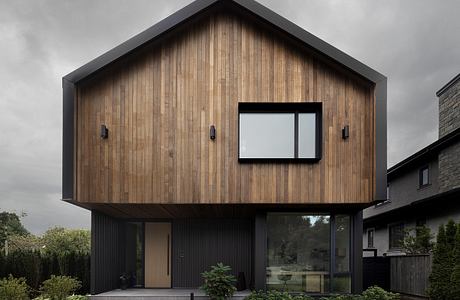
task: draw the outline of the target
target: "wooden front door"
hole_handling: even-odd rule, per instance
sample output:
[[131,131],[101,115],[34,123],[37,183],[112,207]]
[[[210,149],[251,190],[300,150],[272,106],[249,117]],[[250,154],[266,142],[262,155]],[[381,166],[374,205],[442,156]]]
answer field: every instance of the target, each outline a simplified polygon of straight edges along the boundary
[[171,282],[171,223],[164,223],[157,222],[153,223],[145,223],[145,288],[171,288]]

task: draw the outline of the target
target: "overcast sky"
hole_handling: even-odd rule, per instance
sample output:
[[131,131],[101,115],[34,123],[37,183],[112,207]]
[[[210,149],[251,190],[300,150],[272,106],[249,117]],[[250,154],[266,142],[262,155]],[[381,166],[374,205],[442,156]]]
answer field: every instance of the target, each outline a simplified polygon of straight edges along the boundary
[[[61,202],[61,184],[62,100],[61,77],[188,4],[190,0],[147,1],[138,0],[83,1],[67,0],[41,1],[0,0],[0,210],[25,212],[29,215],[23,220],[29,230],[35,233],[41,233],[51,226],[57,225],[75,228],[89,228],[90,219],[88,211]],[[266,6],[322,39],[382,73],[388,77],[388,162],[390,166],[437,139],[438,113],[436,91],[460,72],[460,17],[460,1],[389,0],[384,1],[324,0],[259,0]]]

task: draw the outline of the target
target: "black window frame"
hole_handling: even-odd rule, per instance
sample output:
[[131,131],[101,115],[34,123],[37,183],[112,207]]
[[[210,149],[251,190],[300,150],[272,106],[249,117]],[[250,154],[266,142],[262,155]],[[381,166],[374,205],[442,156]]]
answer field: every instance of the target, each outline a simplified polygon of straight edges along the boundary
[[[427,186],[430,185],[430,172],[429,165],[426,165],[421,168],[420,167],[419,174],[419,188],[422,188]],[[424,185],[423,180],[423,173],[426,169],[427,173],[427,181]]]
[[[400,250],[403,248],[404,234],[405,226],[404,222],[399,222],[395,223],[389,224],[388,228],[389,248],[391,250]],[[399,226],[401,229],[400,231],[401,235],[398,245],[394,245],[394,240],[392,234],[392,228]]]
[[[291,163],[315,163],[322,159],[322,144],[323,140],[322,135],[322,102],[300,102],[296,103],[290,102],[285,103],[275,102],[268,103],[266,102],[238,102],[238,161],[241,163],[264,163],[268,162]],[[294,158],[242,158],[240,154],[240,113],[268,113],[272,114],[277,113],[294,113]],[[298,149],[299,145],[298,138],[299,127],[298,129],[299,120],[298,115],[302,113],[315,113],[316,117],[316,124],[315,133],[316,137],[315,154],[315,158],[298,158]]]

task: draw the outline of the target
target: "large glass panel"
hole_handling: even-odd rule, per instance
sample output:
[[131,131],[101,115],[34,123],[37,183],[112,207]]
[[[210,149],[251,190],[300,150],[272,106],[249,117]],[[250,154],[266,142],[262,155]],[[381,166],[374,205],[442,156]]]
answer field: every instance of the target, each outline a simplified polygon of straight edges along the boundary
[[292,292],[323,293],[329,292],[329,280],[330,276],[329,272],[330,262],[330,217],[326,215],[294,214],[280,214],[276,213],[267,215],[267,233],[268,237],[267,258],[267,287],[270,289],[284,290]]
[[239,133],[240,137],[239,146],[240,158],[294,158],[294,113],[240,113]]
[[335,220],[335,272],[333,278],[333,292],[344,293],[350,293],[351,291],[350,261],[350,243],[351,239],[350,234],[350,217],[345,215],[336,215]]
[[298,118],[298,158],[316,158],[316,113],[299,113]]

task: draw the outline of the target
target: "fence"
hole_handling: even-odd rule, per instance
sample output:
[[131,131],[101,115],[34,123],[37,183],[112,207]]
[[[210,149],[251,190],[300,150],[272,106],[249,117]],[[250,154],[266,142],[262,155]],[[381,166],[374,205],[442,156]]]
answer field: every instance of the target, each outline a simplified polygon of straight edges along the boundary
[[429,276],[431,272],[431,267],[432,259],[430,255],[408,255],[406,256],[400,256],[390,257],[390,289],[393,291],[405,294],[418,296],[427,297],[427,291],[429,283]]

